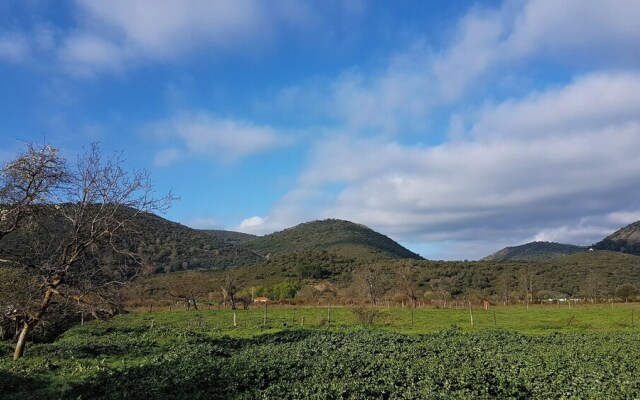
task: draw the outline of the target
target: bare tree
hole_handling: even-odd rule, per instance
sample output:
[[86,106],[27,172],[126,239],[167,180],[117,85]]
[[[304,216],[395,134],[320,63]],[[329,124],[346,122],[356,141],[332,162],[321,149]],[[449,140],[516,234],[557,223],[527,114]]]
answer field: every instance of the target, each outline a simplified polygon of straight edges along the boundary
[[600,295],[604,286],[605,279],[602,275],[594,271],[590,271],[587,275],[581,287],[582,294],[590,298],[592,302],[597,302]]
[[451,297],[451,290],[453,283],[451,277],[443,277],[441,278],[432,279],[429,284],[436,297],[443,307],[446,307],[447,302]]
[[399,277],[401,287],[404,294],[411,300],[413,308],[416,308],[417,301],[420,295],[417,281],[417,277],[419,272],[418,268],[412,264],[404,264],[397,269],[397,273]]
[[497,278],[495,286],[496,288],[496,293],[501,300],[505,302],[506,305],[510,304],[511,298],[511,292],[517,285],[516,279],[513,274],[507,271],[503,271]]
[[378,265],[370,265],[361,270],[355,272],[354,285],[361,294],[362,292],[372,305],[376,305],[380,297],[384,291],[382,286],[383,280],[382,268]]
[[12,161],[2,166],[0,173],[0,241],[6,236],[28,223],[33,222],[34,214],[41,209],[33,206],[47,204],[56,197],[61,184],[67,179],[66,160],[58,154],[58,150],[48,145],[40,147],[28,142],[26,148]]
[[198,310],[197,303],[197,299],[209,293],[209,287],[208,283],[201,274],[193,272],[186,273],[183,273],[178,276],[167,277],[164,287],[168,294],[176,299],[182,300],[186,302],[188,311],[193,306],[194,310]]
[[523,267],[520,271],[520,283],[521,289],[524,295],[524,298],[527,310],[529,309],[529,305],[533,300],[533,293],[534,289],[533,286],[533,278],[532,274],[527,267]]
[[225,281],[221,287],[224,301],[230,303],[231,309],[236,310],[236,296],[240,289],[239,282],[235,272],[233,271],[227,271],[225,275]]
[[57,155],[58,151],[49,146],[38,148],[29,144],[26,151],[2,168],[2,196],[6,213],[3,209],[1,241],[15,240],[26,243],[29,247],[9,246],[11,250],[3,250],[2,258],[10,268],[21,270],[38,280],[38,286],[29,294],[31,301],[14,309],[9,316],[21,325],[14,355],[16,360],[23,356],[27,336],[56,306],[65,302],[72,302],[95,316],[112,313],[119,307],[119,288],[133,278],[140,264],[129,243],[131,236],[135,234],[135,220],[143,212],[166,210],[172,199],[171,194],[158,198],[154,197],[150,179],[145,171],[126,172],[122,166],[123,160],[117,155],[104,160],[95,144],[70,167],[66,161]]

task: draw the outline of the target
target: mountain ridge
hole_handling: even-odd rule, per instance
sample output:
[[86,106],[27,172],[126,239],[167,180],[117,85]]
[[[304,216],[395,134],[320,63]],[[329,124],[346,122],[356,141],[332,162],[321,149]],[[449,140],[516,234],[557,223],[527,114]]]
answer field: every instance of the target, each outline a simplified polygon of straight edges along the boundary
[[[257,236],[234,231],[195,229],[150,213],[140,213],[136,218],[131,234],[119,238],[120,246],[137,255],[145,273],[162,273],[186,270],[213,270],[257,265],[265,261],[270,257],[278,257],[298,253],[308,263],[309,254],[329,252],[354,260],[395,259],[422,259],[420,256],[403,247],[392,239],[365,226],[348,221],[338,220],[310,221],[269,235]],[[27,251],[35,242],[19,231],[0,244],[0,255],[12,253],[19,249],[18,253]],[[128,213],[134,214],[135,210],[122,208],[123,217]]]
[[519,245],[506,247],[481,259],[481,261],[513,260],[524,261],[550,261],[560,257],[573,254],[587,250],[587,247],[552,242],[540,241],[535,241]]
[[636,255],[640,255],[640,221],[636,221],[617,230],[592,246],[595,250],[607,250]]

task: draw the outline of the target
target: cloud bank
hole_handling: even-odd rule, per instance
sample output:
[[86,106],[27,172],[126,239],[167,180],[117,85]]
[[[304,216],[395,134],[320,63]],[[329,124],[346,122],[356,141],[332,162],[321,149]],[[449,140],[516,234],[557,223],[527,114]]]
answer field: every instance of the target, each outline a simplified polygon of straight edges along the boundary
[[[316,142],[306,168],[299,176],[298,184],[259,223],[240,227],[247,232],[265,233],[311,219],[333,217],[349,219],[366,224],[402,241],[429,243],[432,258],[480,258],[501,247],[531,240],[553,240],[588,245],[637,217],[640,210],[640,158],[637,151],[640,146],[640,26],[632,21],[640,16],[640,4],[624,2],[538,1],[534,2],[506,2],[500,9],[473,8],[458,24],[447,47],[436,52],[422,43],[389,59],[386,67],[373,72],[349,71],[337,77],[327,93],[339,122]],[[444,110],[451,116],[450,136],[436,142],[420,140],[440,133],[432,131],[434,117]],[[557,81],[537,86],[533,69],[554,63],[566,75]],[[517,91],[491,90],[508,86],[508,81],[524,82]]]

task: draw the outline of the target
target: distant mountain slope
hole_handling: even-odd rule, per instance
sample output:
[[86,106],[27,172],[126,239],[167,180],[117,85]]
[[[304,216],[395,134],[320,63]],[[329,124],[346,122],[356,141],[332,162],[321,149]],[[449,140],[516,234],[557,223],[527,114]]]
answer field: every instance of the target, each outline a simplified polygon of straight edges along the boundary
[[[134,219],[135,225],[132,230],[136,232],[119,238],[119,247],[127,249],[140,257],[141,263],[148,272],[168,272],[189,269],[216,269],[255,264],[264,259],[254,252],[238,246],[242,242],[255,236],[234,232],[197,230],[165,219],[154,214],[144,213]],[[29,251],[33,244],[29,237],[18,231],[12,234],[0,243],[0,257],[4,254],[21,254]],[[134,213],[131,209],[122,208],[121,213]],[[110,255],[105,253],[105,258]]]
[[608,250],[637,255],[640,255],[640,221],[637,221],[618,230],[593,246],[592,247],[597,250]]
[[140,217],[139,226],[143,228],[137,237],[132,238],[133,250],[140,254],[145,262],[159,269],[167,271],[186,269],[214,269],[253,264],[263,260],[260,256],[238,245],[244,241],[255,237],[238,232],[211,230],[197,230],[152,214],[145,214]]
[[408,258],[421,260],[420,256],[403,247],[388,237],[362,225],[347,221],[335,219],[328,220],[307,222],[285,230],[244,242],[243,246],[266,257],[279,256],[296,252],[309,251],[330,251],[345,257],[373,259],[371,258],[399,259]]
[[564,256],[585,251],[586,247],[550,242],[537,241],[517,246],[507,247],[482,259],[484,261],[510,260],[531,261],[549,261]]
[[221,240],[227,243],[240,244],[258,237],[255,235],[238,232],[225,230],[198,230],[198,231],[207,233],[217,240]]

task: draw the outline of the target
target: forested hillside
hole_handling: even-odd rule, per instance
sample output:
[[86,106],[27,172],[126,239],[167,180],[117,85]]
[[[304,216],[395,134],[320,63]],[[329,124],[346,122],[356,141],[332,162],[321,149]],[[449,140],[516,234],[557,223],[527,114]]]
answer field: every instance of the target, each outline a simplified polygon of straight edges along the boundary
[[640,221],[637,221],[618,230],[593,246],[594,249],[603,250],[609,250],[638,255],[640,255]]
[[537,241],[517,246],[507,247],[482,259],[485,260],[511,260],[534,261],[549,261],[567,255],[585,251],[586,247],[550,242]]
[[[141,264],[146,273],[157,273],[193,269],[216,269],[255,264],[263,259],[255,253],[238,245],[253,236],[235,232],[196,230],[152,214],[142,213],[135,217],[135,224],[132,229],[120,238],[122,245],[135,255],[136,262]],[[29,249],[34,246],[32,238],[24,235],[18,230],[4,239],[0,245],[0,255],[21,254],[28,254]],[[113,257],[108,247],[100,250],[100,257]],[[133,214],[134,210],[123,208],[120,212]]]
[[298,252],[326,250],[342,256],[363,259],[421,259],[420,256],[403,247],[388,237],[372,230],[366,226],[347,221],[335,219],[307,222],[285,230],[251,240],[244,243],[244,247],[265,256],[276,256]]

